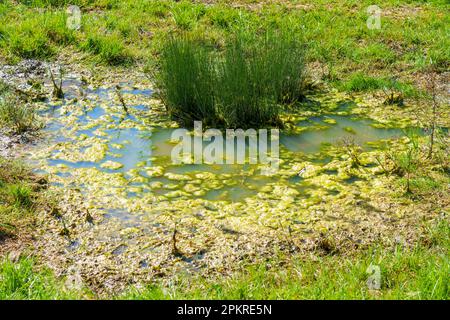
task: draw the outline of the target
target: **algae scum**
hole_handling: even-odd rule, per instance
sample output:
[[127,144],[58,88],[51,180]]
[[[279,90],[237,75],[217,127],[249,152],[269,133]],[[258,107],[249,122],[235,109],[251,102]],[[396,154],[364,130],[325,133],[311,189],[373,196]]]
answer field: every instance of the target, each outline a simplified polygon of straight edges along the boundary
[[[164,109],[157,100],[152,99],[152,91],[124,83],[117,87],[93,89],[74,79],[64,80],[65,99],[61,101],[49,101],[42,104],[41,116],[47,119],[47,141],[28,150],[28,157],[34,159],[41,171],[47,173],[52,184],[72,198],[72,192],[80,193],[74,216],[67,215],[64,225],[71,229],[69,240],[44,233],[43,251],[61,252],[57,245],[64,245],[67,263],[83,264],[83,274],[101,273],[102,267],[114,280],[125,273],[145,275],[164,273],[170,267],[186,269],[206,266],[218,270],[233,262],[236,256],[269,250],[269,243],[289,226],[289,232],[309,234],[315,230],[324,230],[335,224],[337,218],[323,213],[325,206],[342,201],[348,203],[350,197],[370,189],[378,182],[372,178],[378,169],[372,151],[402,135],[401,129],[384,128],[373,121],[352,114],[352,103],[341,101],[343,97],[328,98],[322,102],[323,113],[307,110],[295,115],[294,129],[280,134],[280,167],[276,174],[270,176],[260,175],[260,165],[211,165],[207,164],[173,165],[170,156],[174,144],[169,140],[177,125],[165,117]],[[360,161],[365,168],[355,168],[341,140],[351,141],[360,148]],[[96,217],[95,223],[86,223],[79,218],[86,212]],[[358,213],[352,212],[344,220]],[[61,226],[55,222],[53,226],[57,229]],[[125,109],[120,99],[126,103]]]
[[[86,177],[81,186],[88,187],[89,179],[84,173],[88,172],[93,178],[99,175],[108,177],[105,181],[105,188],[111,179],[121,179],[123,184],[114,187],[128,198],[142,196],[145,192],[168,198],[199,198],[207,200],[223,200],[228,202],[245,201],[247,197],[254,196],[259,192],[259,188],[275,183],[282,177],[276,175],[269,177],[261,175],[256,165],[244,164],[229,165],[205,164],[172,164],[171,152],[176,142],[170,140],[175,125],[167,120],[161,112],[160,106],[151,106],[157,101],[151,100],[152,90],[126,87],[130,84],[122,84],[119,95],[127,96],[132,103],[124,109],[115,99],[118,97],[117,88],[86,89],[83,94],[84,100],[78,101],[78,96],[69,90],[77,88],[81,92],[81,85],[73,81],[65,81],[66,101],[54,103],[50,102],[41,112],[51,122],[46,128],[53,143],[44,155],[45,159],[45,172],[54,174],[61,179],[56,179],[55,183],[62,186],[74,185],[74,181],[69,178],[77,175]],[[348,140],[366,150],[370,149],[371,143],[386,139],[397,138],[402,135],[401,129],[377,128],[374,121],[363,118],[355,118],[347,114],[349,108],[343,103],[336,107],[340,112],[301,118],[296,124],[300,133],[282,134],[280,138],[281,159],[288,162],[293,153],[315,162],[325,163],[331,160],[323,151],[327,146],[340,145],[344,140]],[[302,190],[301,175],[293,172],[286,186],[295,189]],[[160,122],[151,122],[160,115]]]

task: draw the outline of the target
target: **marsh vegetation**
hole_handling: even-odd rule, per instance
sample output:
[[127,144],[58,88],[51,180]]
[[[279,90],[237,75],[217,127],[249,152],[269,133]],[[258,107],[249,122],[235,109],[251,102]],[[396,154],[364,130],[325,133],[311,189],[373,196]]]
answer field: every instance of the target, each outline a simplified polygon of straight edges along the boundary
[[0,82],[0,125],[6,130],[16,134],[21,134],[27,131],[32,131],[38,128],[38,122],[34,108],[28,103],[22,99],[8,86]]
[[305,45],[286,31],[265,33],[258,35],[242,31],[228,38],[223,49],[217,51],[211,44],[207,45],[203,39],[195,39],[184,36],[170,38],[163,47],[157,80],[160,96],[171,116],[189,126],[195,121],[204,121],[206,125],[214,127],[237,128],[255,128],[271,126],[283,126],[279,117],[284,104],[291,103],[302,100],[305,95]]
[[[32,145],[13,143],[13,157],[21,157],[23,162],[0,158],[0,299],[126,298],[131,299],[211,298],[254,299],[278,298],[448,299],[449,260],[449,112],[445,88],[449,70],[446,1],[417,2],[380,1],[383,10],[381,30],[366,28],[368,1],[279,1],[275,2],[221,1],[70,1],[81,8],[80,27],[68,28],[67,0],[4,1],[0,5],[0,77],[9,83],[0,87],[0,124],[2,137],[22,137],[46,124]],[[199,119],[206,128],[280,128],[280,166],[276,174],[261,176],[262,164],[222,165],[204,163],[184,165],[171,163],[172,133],[179,127],[191,127]],[[372,291],[367,284],[370,267],[380,266],[381,287]],[[39,74],[34,60],[19,69],[21,59],[40,59],[46,72]],[[39,97],[24,91],[39,87]]]

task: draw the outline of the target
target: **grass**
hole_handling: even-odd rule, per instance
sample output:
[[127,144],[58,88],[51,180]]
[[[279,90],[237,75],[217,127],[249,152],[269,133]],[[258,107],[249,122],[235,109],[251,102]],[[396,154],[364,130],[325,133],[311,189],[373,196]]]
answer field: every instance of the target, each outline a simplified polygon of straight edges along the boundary
[[174,20],[176,25],[181,29],[186,30],[191,30],[197,23],[199,19],[205,12],[205,7],[202,5],[193,6],[187,2],[183,2],[178,6],[174,7],[172,11],[172,16]]
[[67,28],[66,23],[67,15],[63,12],[55,12],[45,11],[41,14],[35,14],[26,10],[25,12],[16,12],[17,16],[10,19],[24,19],[19,23],[12,21],[5,26],[0,27],[0,32],[2,36],[0,40],[0,46],[5,46],[7,55],[12,56],[16,56],[22,58],[29,58],[48,59],[54,57],[58,46],[66,46],[75,43],[75,35],[73,31]]
[[402,88],[407,85],[397,83],[394,79],[373,77],[365,75],[359,72],[352,75],[346,82],[341,84],[341,88],[347,91],[371,91],[378,90],[386,88],[387,89],[398,89],[402,90]]
[[7,259],[3,259],[0,263],[0,277],[3,281],[0,281],[0,299],[5,300],[12,300],[29,299],[38,300],[61,299],[66,299],[75,298],[78,296],[62,288],[62,283],[57,280],[49,270],[36,271],[36,268],[34,260],[30,258],[24,258],[16,263],[14,263]]
[[[303,91],[299,90],[305,63],[315,65],[311,71],[325,81],[341,90],[354,92],[383,90],[413,97],[417,93],[411,80],[427,74],[431,63],[438,74],[448,70],[450,58],[448,30],[448,0],[415,1],[381,0],[376,3],[382,10],[382,26],[380,30],[369,30],[366,26],[366,9],[373,1],[338,0],[332,3],[322,0],[266,2],[259,6],[253,1],[224,1],[207,6],[197,1],[67,0],[8,0],[0,2],[0,56],[11,63],[23,58],[56,59],[60,53],[70,53],[75,56],[81,51],[86,62],[101,63],[114,66],[139,66],[162,57],[162,92],[172,116],[188,121],[203,119],[211,125],[219,124],[234,127],[276,122],[280,104],[289,104],[301,98]],[[169,284],[158,283],[141,289],[134,288],[116,297],[125,299],[222,298],[257,298],[422,299],[448,299],[449,249],[449,222],[445,220],[433,228],[412,248],[398,246],[394,249],[375,247],[350,255],[314,256],[314,260],[296,256],[279,256],[257,265],[243,264],[241,270],[230,277],[208,278],[182,275]],[[63,279],[58,279],[34,259],[25,257],[16,262],[5,259],[0,262],[0,299],[43,299],[100,298],[91,293],[65,290]],[[0,236],[9,235],[30,224],[39,195],[26,169],[15,162],[0,160]],[[448,160],[445,168],[429,160],[412,158],[414,154],[407,150],[391,159],[398,168],[399,179],[414,196],[431,197],[434,192],[445,192],[448,180],[437,177],[436,172],[448,173]],[[0,121],[3,126],[18,133],[32,129],[33,112],[1,87]],[[82,24],[80,30],[70,30],[66,24],[68,3],[79,5],[82,10]],[[380,266],[382,289],[373,291],[367,289],[367,268],[371,265]],[[271,37],[270,32],[289,30],[295,39]],[[238,33],[268,35],[258,39],[232,38]],[[167,33],[175,35],[187,33],[186,37],[166,44]],[[300,49],[292,43],[303,43],[307,50]],[[299,51],[303,54],[290,54],[292,48]]]
[[[167,33],[187,31],[195,35],[204,34],[218,45],[237,29],[262,30],[274,30],[285,28],[294,33],[301,33],[303,42],[308,45],[307,62],[319,62],[320,68],[329,69],[323,80],[345,81],[357,71],[369,76],[384,78],[397,74],[402,82],[417,72],[426,72],[431,60],[440,72],[447,70],[449,65],[449,38],[446,32],[450,17],[445,14],[449,3],[443,0],[422,2],[412,1],[405,3],[394,0],[383,0],[376,3],[382,10],[381,30],[371,30],[366,27],[367,14],[366,10],[372,1],[340,0],[330,5],[328,1],[285,1],[275,4],[269,2],[259,6],[247,1],[225,1],[208,6],[198,2],[184,1],[175,2],[162,0],[146,1],[79,0],[69,2],[80,6],[82,11],[82,28],[75,32],[65,26],[67,0],[24,0],[21,5],[10,0],[0,4],[0,16],[3,22],[0,28],[0,50],[9,57],[53,58],[70,44],[70,51],[85,50],[88,39],[102,35],[111,39],[129,53],[133,62],[145,62],[149,56],[158,56]],[[106,54],[100,55],[98,50],[87,51],[106,64],[129,63],[128,59],[111,59],[106,47]]]
[[396,174],[399,178],[399,182],[405,187],[405,193],[418,199],[432,199],[434,195],[442,193],[442,197],[446,192],[450,181],[448,173],[448,168],[449,164],[448,159],[447,141],[439,138],[433,151],[432,157],[430,157],[429,141],[429,137],[421,136],[420,130],[409,129],[404,132],[408,140],[403,146],[403,150],[398,150],[394,152],[388,150],[385,154],[385,165],[383,165],[387,174]]
[[221,108],[222,115],[228,127],[256,127],[267,124],[277,125],[279,121],[278,117],[281,110],[279,104],[285,102],[289,103],[302,99],[304,92],[305,69],[304,56],[304,48],[298,40],[284,32],[278,33],[265,33],[259,38],[254,38],[251,33],[238,34],[226,48],[224,61],[219,66],[219,76],[216,92],[218,103]]
[[10,89],[10,88],[0,82],[0,126],[14,134],[19,134],[36,129],[38,126],[35,110],[15,95]]
[[200,41],[183,37],[170,39],[162,50],[158,85],[161,96],[170,114],[184,123],[192,126],[193,121],[200,120],[211,126],[225,126],[229,128],[259,127],[265,125],[279,125],[280,103],[292,103],[302,98],[304,94],[305,67],[304,58],[304,47],[293,37],[284,32],[276,33],[264,33],[258,37],[249,32],[241,32],[228,40],[223,51],[214,50]]
[[162,98],[170,115],[174,118],[184,122],[189,125],[192,125],[194,120],[202,120],[209,124],[213,124],[216,113],[216,108],[214,100],[214,91],[215,73],[213,62],[209,51],[205,48],[196,44],[192,40],[185,38],[171,38],[162,51],[160,67],[161,70],[158,76],[158,85],[160,92]]
[[14,235],[19,229],[29,225],[33,220],[33,214],[35,207],[37,197],[37,192],[33,188],[30,171],[21,164],[15,161],[1,158],[0,161],[0,236]]
[[82,46],[83,50],[90,52],[98,56],[101,60],[106,62],[111,65],[119,65],[128,64],[132,61],[132,57],[130,52],[125,48],[120,39],[120,36],[115,33],[104,36],[99,34],[89,35],[86,41]]
[[[442,220],[428,229],[421,241],[413,248],[398,246],[392,249],[373,247],[350,256],[333,255],[317,256],[313,259],[281,255],[256,265],[245,265],[231,277],[204,278],[200,274],[195,276],[182,275],[167,284],[157,283],[140,289],[132,288],[121,294],[107,297],[118,299],[445,299],[449,299],[449,290],[448,275],[450,271],[449,257],[450,237],[450,227],[448,221]],[[14,264],[7,259],[0,262],[0,276],[3,280],[0,284],[0,299],[41,299],[102,298],[84,289],[68,291],[64,286],[63,279],[57,279],[46,269],[38,268],[34,260],[29,258],[23,258]],[[369,267],[375,267],[380,271],[380,290],[368,290],[367,281],[371,273]]]
[[31,207],[32,203],[31,194],[31,190],[28,186],[20,185],[10,185],[8,191],[12,198],[12,203],[15,207],[22,208],[27,208]]
[[93,1],[85,0],[20,0],[19,2],[25,5],[32,7],[62,7],[64,6],[73,4],[74,5],[84,5],[88,4]]
[[[266,264],[249,267],[229,279],[214,281],[199,279],[184,279],[166,288],[156,286],[130,292],[125,297],[131,299],[415,299],[449,299],[448,281],[449,263],[445,251],[433,254],[427,249],[418,247],[410,250],[401,248],[397,248],[392,251],[374,249],[350,258],[335,256],[320,257],[317,261],[307,261],[294,259],[286,266],[279,268],[275,261],[270,261]],[[366,270],[373,264],[381,268],[381,286],[380,290],[370,291],[366,284],[369,275]]]
[[392,91],[396,91],[406,96],[410,97],[418,94],[418,93],[411,84],[403,83],[393,78],[381,77],[383,78],[368,76],[360,72],[358,72],[350,76],[348,80],[337,84],[340,89],[346,91],[355,92],[374,91],[379,90]]

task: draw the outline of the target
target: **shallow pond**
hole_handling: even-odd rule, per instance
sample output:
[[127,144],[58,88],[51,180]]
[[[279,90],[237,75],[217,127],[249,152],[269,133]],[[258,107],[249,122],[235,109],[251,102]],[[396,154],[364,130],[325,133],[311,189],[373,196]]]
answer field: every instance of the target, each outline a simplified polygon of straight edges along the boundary
[[331,114],[322,116],[315,116],[303,121],[299,122],[297,126],[309,128],[300,134],[286,136],[282,136],[281,142],[288,149],[295,152],[312,153],[320,152],[321,147],[325,144],[339,144],[343,139],[347,139],[360,146],[364,149],[369,149],[368,142],[372,142],[387,139],[397,138],[403,135],[402,130],[394,128],[377,128],[375,121],[369,119],[353,117],[346,115],[336,115]]
[[[54,170],[46,170],[61,178],[57,183],[64,185],[64,180],[77,170],[95,169],[96,172],[114,175],[121,174],[124,191],[127,197],[138,197],[148,192],[157,195],[172,198],[182,197],[237,202],[256,195],[263,186],[281,181],[303,194],[307,189],[301,176],[294,171],[287,175],[262,176],[258,170],[258,165],[241,164],[227,165],[194,164],[174,165],[170,157],[174,144],[171,140],[172,132],[176,129],[172,123],[166,119],[158,123],[154,119],[164,117],[153,108],[151,97],[152,93],[151,89],[140,89],[123,82],[120,88],[89,88],[74,80],[64,80],[65,101],[47,102],[41,111],[41,115],[48,118],[48,124],[44,130],[49,134],[51,142],[47,152],[37,157],[46,162],[45,166]],[[336,146],[344,140],[350,141],[365,150],[371,149],[369,142],[401,137],[402,133],[401,129],[381,128],[371,120],[337,112],[307,117],[295,124],[302,130],[297,134],[280,134],[280,157],[283,162],[289,162],[293,156],[303,160],[315,161],[324,164],[334,159],[321,152],[328,146]],[[127,113],[119,102],[119,92],[127,104]]]
[[[279,139],[280,163],[279,170],[270,175],[261,175],[262,164],[173,164],[170,157],[175,144],[171,137],[178,125],[168,119],[160,102],[152,98],[152,91],[145,87],[137,87],[129,83],[122,83],[119,88],[92,88],[75,79],[66,79],[64,83],[65,99],[61,101],[47,101],[41,104],[40,115],[46,119],[45,136],[42,142],[25,150],[25,157],[32,160],[40,172],[47,173],[49,180],[66,200],[61,203],[76,207],[65,212],[66,225],[70,228],[70,239],[61,239],[61,223],[48,219],[52,232],[44,232],[43,251],[49,247],[59,256],[63,245],[68,261],[81,261],[97,273],[99,261],[103,261],[106,275],[116,267],[143,271],[154,268],[156,272],[167,267],[195,268],[206,262],[214,266],[227,262],[231,256],[241,256],[253,252],[273,251],[272,245],[283,242],[285,232],[301,234],[301,238],[343,224],[351,225],[367,213],[353,203],[381,185],[375,157],[378,148],[389,145],[403,133],[400,129],[386,128],[381,124],[352,113],[355,103],[342,100],[342,96],[327,95],[320,103],[320,110],[304,108],[297,111],[289,122],[289,128],[281,132]],[[345,147],[350,143],[359,147],[362,166],[355,168]],[[173,255],[174,227],[179,232],[178,249],[184,253],[182,257]],[[86,212],[94,217],[94,223],[86,222]],[[125,100],[126,108],[120,102]]]

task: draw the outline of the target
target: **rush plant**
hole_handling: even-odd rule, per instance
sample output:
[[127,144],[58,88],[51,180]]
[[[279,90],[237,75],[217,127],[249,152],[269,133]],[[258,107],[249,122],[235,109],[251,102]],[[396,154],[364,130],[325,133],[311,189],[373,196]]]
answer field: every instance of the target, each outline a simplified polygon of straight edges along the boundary
[[156,77],[160,95],[170,115],[180,121],[191,126],[194,120],[202,121],[208,125],[226,126],[230,128],[244,127],[281,126],[279,116],[284,104],[291,104],[303,98],[305,73],[304,48],[297,39],[285,33],[268,33],[258,36],[248,32],[239,32],[236,36],[230,37],[222,52],[204,44],[206,42],[183,37],[169,39],[164,46],[160,60],[159,73]]

